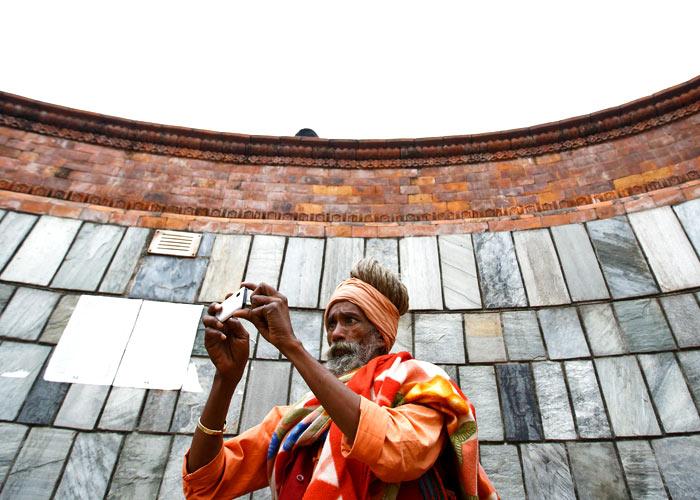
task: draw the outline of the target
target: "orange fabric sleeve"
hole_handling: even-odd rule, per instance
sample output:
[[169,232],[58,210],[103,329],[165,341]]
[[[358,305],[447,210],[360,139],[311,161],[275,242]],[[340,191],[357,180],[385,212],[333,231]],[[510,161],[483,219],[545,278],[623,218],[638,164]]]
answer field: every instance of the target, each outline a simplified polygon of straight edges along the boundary
[[344,437],[341,443],[341,451],[344,457],[356,459],[368,465],[375,475],[381,480],[388,483],[396,483],[415,479],[419,477],[432,466],[439,456],[444,441],[443,424],[444,418],[442,413],[429,407],[416,404],[407,404],[394,408],[381,407],[362,396],[360,406],[360,418],[354,442],[351,446]]
[[186,467],[189,449],[185,456],[182,469],[184,494],[187,499],[233,498],[248,492],[254,491],[268,485],[266,462],[267,453],[272,433],[289,407],[274,407],[266,416],[260,424],[247,430],[234,438],[226,441],[215,458],[211,462],[189,474]]

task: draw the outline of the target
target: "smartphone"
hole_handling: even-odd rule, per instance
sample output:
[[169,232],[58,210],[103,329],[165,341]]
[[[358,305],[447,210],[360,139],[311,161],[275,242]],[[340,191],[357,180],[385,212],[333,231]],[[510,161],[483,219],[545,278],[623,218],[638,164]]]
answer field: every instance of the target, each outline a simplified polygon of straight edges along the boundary
[[244,287],[242,287],[236,294],[232,295],[221,303],[222,309],[216,316],[219,321],[224,322],[232,316],[235,311],[250,306],[250,297],[251,291]]

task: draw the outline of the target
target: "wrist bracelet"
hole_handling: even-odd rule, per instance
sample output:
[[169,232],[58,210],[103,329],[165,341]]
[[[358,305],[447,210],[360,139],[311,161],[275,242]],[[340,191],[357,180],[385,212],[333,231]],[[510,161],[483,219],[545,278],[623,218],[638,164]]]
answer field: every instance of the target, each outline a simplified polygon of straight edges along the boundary
[[205,434],[214,436],[223,435],[226,431],[226,423],[224,423],[223,428],[220,430],[214,430],[210,429],[202,424],[201,419],[200,417],[197,424],[197,428]]

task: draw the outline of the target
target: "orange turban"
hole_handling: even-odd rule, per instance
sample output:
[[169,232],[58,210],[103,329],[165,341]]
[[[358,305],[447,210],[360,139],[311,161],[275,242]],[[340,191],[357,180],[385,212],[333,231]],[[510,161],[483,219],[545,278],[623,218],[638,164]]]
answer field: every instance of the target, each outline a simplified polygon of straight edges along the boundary
[[351,302],[360,308],[371,323],[375,326],[382,337],[388,350],[393,346],[397,333],[399,318],[399,312],[395,305],[385,296],[369,284],[357,278],[350,278],[340,283],[329,300],[324,313],[324,327],[326,324],[328,312],[335,303],[343,301]]

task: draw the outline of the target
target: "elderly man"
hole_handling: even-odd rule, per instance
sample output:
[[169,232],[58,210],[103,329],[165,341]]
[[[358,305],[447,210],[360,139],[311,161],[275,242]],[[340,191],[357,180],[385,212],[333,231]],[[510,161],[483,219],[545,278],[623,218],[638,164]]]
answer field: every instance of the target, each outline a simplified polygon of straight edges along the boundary
[[499,498],[479,463],[474,408],[440,367],[413,359],[408,353],[388,354],[396,338],[399,316],[408,310],[408,293],[398,277],[371,259],[363,259],[351,270],[351,278],[338,285],[325,310],[324,323],[330,348],[326,367],[309,354],[293,333],[286,298],[270,285],[243,283],[253,291],[250,309],[239,310],[234,316],[251,321],[263,337],[291,361],[312,391],[292,407],[274,407],[260,424],[224,443],[225,418],[230,401],[248,360],[248,334],[238,320],[232,317],[223,324],[214,317],[221,305],[213,303],[204,319],[206,348],[217,372],[183,466],[183,487],[188,498],[231,498],[269,485],[274,498],[358,499],[363,498]]

